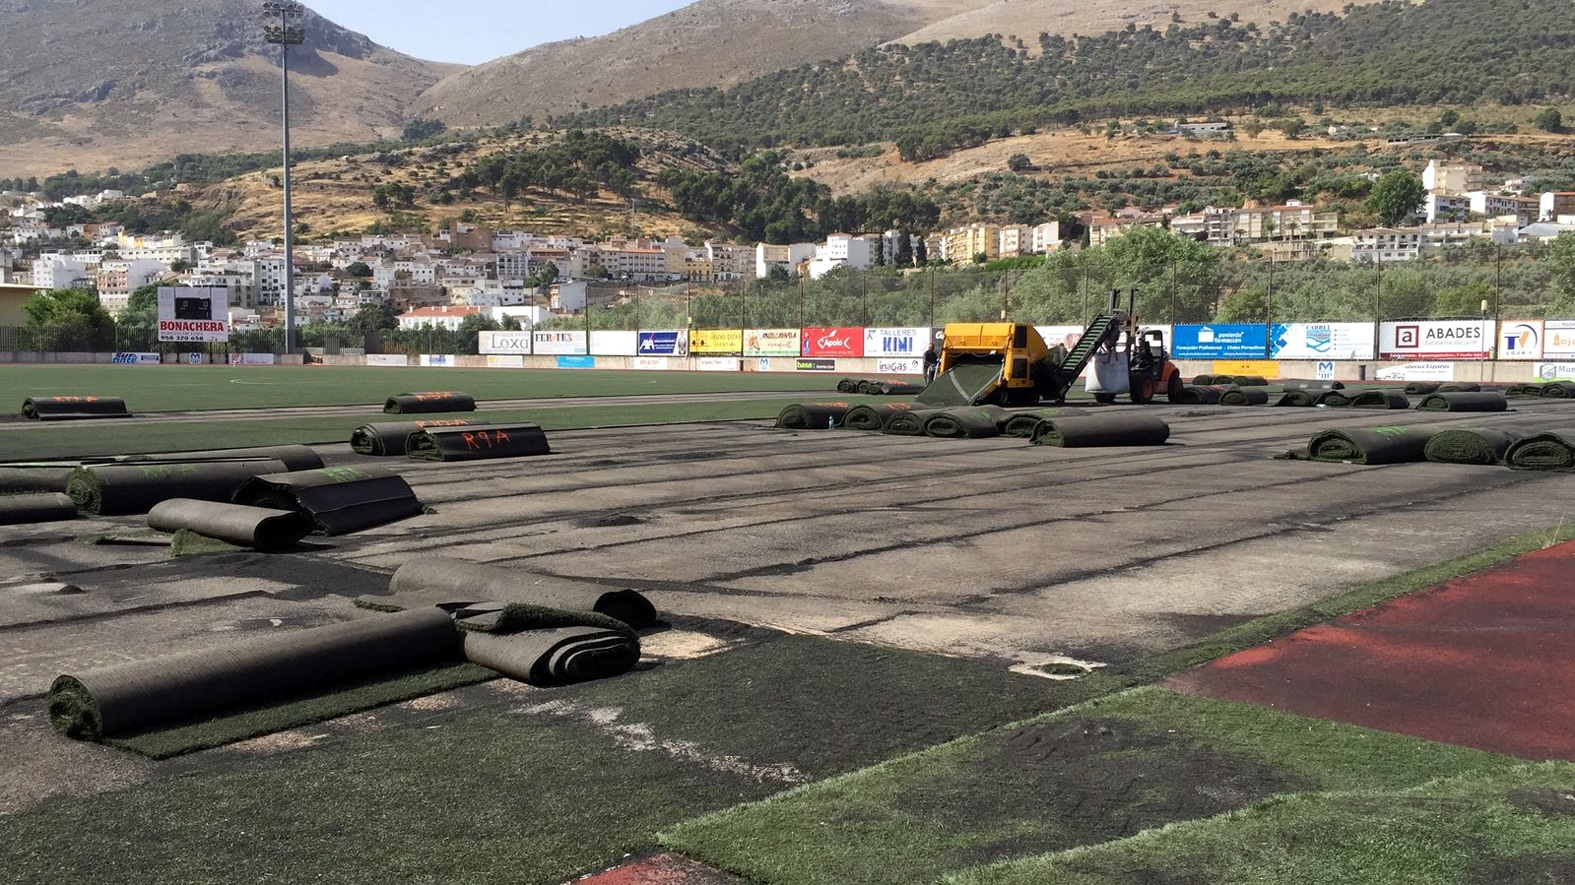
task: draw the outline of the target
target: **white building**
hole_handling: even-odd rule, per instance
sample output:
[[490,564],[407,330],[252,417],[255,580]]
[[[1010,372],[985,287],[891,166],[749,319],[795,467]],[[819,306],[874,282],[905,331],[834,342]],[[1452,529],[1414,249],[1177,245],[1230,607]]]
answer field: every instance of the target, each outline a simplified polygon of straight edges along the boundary
[[1436,159],[1432,159],[1422,173],[1423,188],[1429,192],[1440,192],[1448,194],[1462,194],[1472,191],[1482,190],[1484,169],[1479,165],[1447,165]]
[[811,243],[799,243],[787,245],[772,245],[763,243],[756,246],[755,267],[755,278],[760,279],[767,278],[773,268],[780,268],[791,275],[796,274],[800,265],[813,258],[817,247]]
[[33,270],[34,285],[39,289],[46,290],[70,288],[84,280],[93,281],[96,275],[97,265],[91,264],[85,259],[73,255],[47,254],[34,261]]
[[399,328],[403,330],[423,329],[428,327],[457,330],[466,317],[481,315],[491,316],[486,308],[470,306],[439,305],[417,308],[398,316]]
[[872,267],[874,260],[874,246],[870,241],[860,236],[837,233],[829,235],[826,242],[815,247],[815,251],[808,264],[808,274],[811,279],[818,279],[838,267],[846,267],[861,269]]

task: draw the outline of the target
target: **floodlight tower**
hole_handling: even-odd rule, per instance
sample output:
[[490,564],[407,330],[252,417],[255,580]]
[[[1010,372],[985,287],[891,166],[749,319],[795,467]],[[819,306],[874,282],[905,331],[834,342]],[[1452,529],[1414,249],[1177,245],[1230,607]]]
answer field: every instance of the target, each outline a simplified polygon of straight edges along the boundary
[[285,335],[284,340],[285,353],[293,353],[295,334],[295,312],[293,282],[293,227],[291,201],[288,81],[288,51],[290,45],[299,45],[304,42],[305,32],[301,22],[306,7],[292,0],[267,0],[261,5],[266,16],[278,16],[278,24],[270,22],[265,25],[265,42],[280,45],[283,77],[282,99],[283,169],[282,179],[285,265],[284,272]]

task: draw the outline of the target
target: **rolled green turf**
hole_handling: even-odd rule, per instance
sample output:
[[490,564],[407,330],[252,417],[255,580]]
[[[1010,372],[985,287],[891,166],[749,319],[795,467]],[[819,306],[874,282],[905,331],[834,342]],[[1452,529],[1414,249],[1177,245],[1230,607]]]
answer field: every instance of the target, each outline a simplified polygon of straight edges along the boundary
[[815,403],[796,404],[784,407],[778,415],[775,426],[792,429],[829,429],[840,423],[850,407],[848,403],[842,402]]
[[858,388],[858,379],[848,378],[843,378],[838,381],[836,388],[837,391],[843,393],[856,393]]
[[1068,411],[1061,409],[1043,409],[1024,412],[1014,412],[1010,418],[1001,427],[1001,435],[1006,436],[1031,439],[1037,426],[1041,421],[1068,416]]
[[1404,393],[1411,395],[1425,395],[1437,392],[1444,383],[1433,381],[1415,381],[1407,383],[1404,387]]
[[986,438],[998,436],[1000,432],[1000,425],[1010,418],[1007,410],[994,406],[974,406],[953,408],[932,413],[924,420],[923,430],[925,435],[940,438]]
[[1268,401],[1268,391],[1258,387],[1251,387],[1247,388],[1235,387],[1225,391],[1220,395],[1219,404],[1227,406],[1246,406],[1265,405]]
[[0,494],[14,494],[36,492],[65,492],[75,468],[70,466],[29,466],[25,467],[0,465]]
[[545,432],[536,423],[520,422],[508,424],[477,424],[462,426],[427,427],[419,428],[410,434],[405,445],[407,456],[417,460],[455,462],[543,455],[551,452]]
[[1268,380],[1262,376],[1248,375],[1239,375],[1235,376],[1227,376],[1231,379],[1229,383],[1244,387],[1255,386],[1268,386]]
[[848,409],[841,421],[843,426],[853,430],[872,431],[881,431],[887,420],[896,415],[913,411],[915,407],[909,403],[879,403],[857,405]]
[[1440,393],[1480,392],[1482,388],[1479,382],[1447,382],[1440,385],[1433,393]]
[[873,384],[871,392],[883,395],[915,395],[923,391],[925,385],[911,382],[895,381],[881,381]]
[[375,456],[396,456],[406,454],[406,441],[410,434],[425,427],[438,426],[465,426],[471,423],[464,419],[441,420],[425,420],[398,422],[377,422],[365,424],[352,431],[350,442],[353,451],[359,454]]
[[1315,405],[1330,408],[1349,408],[1357,393],[1351,391],[1335,390],[1327,390],[1320,393],[1315,401]]
[[1322,391],[1315,389],[1287,389],[1273,405],[1277,407],[1311,407],[1315,405],[1321,396]]
[[121,418],[132,417],[123,400],[115,397],[75,396],[38,396],[25,398],[21,411],[23,417],[32,420],[46,421]]
[[923,436],[925,423],[930,416],[938,414],[939,410],[927,407],[894,414],[890,416],[885,420],[881,429],[883,433],[896,435]]
[[299,542],[316,528],[314,521],[304,513],[244,506],[230,503],[184,499],[169,499],[156,504],[148,514],[148,526],[156,530],[173,533],[184,530],[241,547],[247,547],[262,551],[283,550]]
[[1508,409],[1506,396],[1496,391],[1488,392],[1440,392],[1428,395],[1421,400],[1416,407],[1420,410],[1435,411],[1470,412],[1502,412]]
[[462,638],[462,651],[467,661],[494,669],[515,680],[539,686],[563,685],[610,677],[628,672],[640,659],[640,642],[633,633],[586,626],[571,626],[503,634],[484,632],[466,632]]
[[18,494],[0,495],[0,525],[9,525],[70,520],[77,517],[76,503],[66,494],[59,492],[33,492]]
[[51,686],[48,698],[49,717],[56,730],[73,738],[93,740],[186,720],[260,702],[285,698],[337,684],[386,675],[458,658],[459,637],[448,614],[434,608],[373,616],[326,626],[264,634],[256,638],[225,642],[217,646],[59,676]]
[[277,460],[186,462],[158,462],[94,465],[78,468],[71,475],[67,491],[82,512],[107,516],[145,513],[159,502],[174,498],[185,498],[206,501],[227,501],[244,483],[261,474],[283,473],[287,467]]
[[1308,454],[1311,460],[1329,462],[1348,462],[1372,465],[1426,461],[1426,444],[1438,431],[1433,427],[1403,427],[1395,426],[1364,429],[1327,430],[1314,435],[1309,441]]
[[1542,385],[1539,383],[1525,383],[1521,384],[1512,384],[1504,390],[1507,397],[1521,397],[1525,396],[1534,397],[1540,397],[1542,394]]
[[1509,447],[1524,436],[1523,432],[1512,428],[1485,427],[1444,430],[1433,436],[1425,445],[1425,457],[1428,461],[1442,463],[1489,465],[1501,463]]
[[292,444],[284,445],[202,450],[117,456],[111,459],[84,458],[83,464],[98,463],[134,464],[149,462],[187,462],[265,460],[280,461],[288,470],[295,471],[323,468],[322,459],[311,446]]
[[1163,445],[1169,438],[1170,426],[1155,416],[1136,414],[1111,414],[1052,418],[1041,422],[1036,428],[1032,438],[1032,444],[1061,447],[1131,446]]
[[1575,397],[1575,382],[1562,380],[1550,382],[1541,386],[1540,393],[1542,397],[1555,398],[1568,398]]
[[247,479],[230,498],[235,504],[305,512],[316,522],[318,532],[329,535],[345,534],[422,514],[423,507],[406,481],[396,473],[381,467],[339,467],[293,472],[277,472]]
[[1198,386],[1202,387],[1220,385],[1228,385],[1234,383],[1233,376],[1226,375],[1204,374],[1199,374],[1192,379],[1191,386]]
[[1197,405],[1214,404],[1219,404],[1222,397],[1229,387],[1222,385],[1194,385],[1184,386],[1178,394],[1169,398],[1169,402],[1173,404]]
[[1395,390],[1368,390],[1349,395],[1350,406],[1354,408],[1369,409],[1409,409],[1411,405],[1409,398],[1405,393]]
[[1505,464],[1514,469],[1542,471],[1575,471],[1575,434],[1558,432],[1545,432],[1526,436],[1512,444],[1506,451],[1504,457]]
[[509,569],[441,556],[424,556],[401,565],[390,581],[390,591],[397,597],[420,593],[425,600],[446,598],[458,602],[493,600],[508,603],[524,603],[543,608],[572,612],[594,612],[617,620],[636,630],[652,627],[656,621],[656,608],[644,595],[633,589],[608,590],[601,586],[519,570]]
[[472,411],[476,410],[476,402],[472,396],[465,393],[448,391],[405,393],[389,397],[384,406],[384,412],[394,414],[433,413]]

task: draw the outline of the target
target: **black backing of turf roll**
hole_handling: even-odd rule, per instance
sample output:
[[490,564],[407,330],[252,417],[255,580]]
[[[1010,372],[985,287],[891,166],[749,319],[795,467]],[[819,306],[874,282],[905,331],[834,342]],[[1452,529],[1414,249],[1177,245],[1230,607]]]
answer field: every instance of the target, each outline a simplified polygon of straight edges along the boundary
[[1315,391],[1344,389],[1345,385],[1341,382],[1336,380],[1310,379],[1286,379],[1279,385],[1285,390],[1311,390]]
[[247,481],[259,475],[285,472],[287,466],[276,460],[237,460],[229,461],[118,463],[89,465],[76,469],[69,480],[67,492],[83,513],[109,516],[146,513],[159,502],[174,498],[184,498],[208,501],[226,501]]
[[1174,396],[1169,397],[1169,402],[1173,404],[1200,405],[1219,404],[1221,398],[1226,391],[1233,388],[1223,385],[1200,385],[1195,384],[1185,386]]
[[231,502],[243,505],[304,512],[314,520],[317,532],[329,535],[345,534],[422,514],[423,508],[408,484],[401,476],[384,468],[371,466],[347,466],[295,472],[281,472],[253,477],[242,484],[231,498]]
[[781,410],[776,420],[775,427],[794,429],[830,429],[840,423],[850,407],[847,402],[825,402],[823,403],[807,403],[790,405]]
[[464,426],[431,426],[417,429],[408,436],[405,447],[408,457],[418,460],[452,462],[521,457],[549,454],[551,450],[545,432],[536,423],[516,422],[505,424],[476,424]]
[[1524,436],[1523,432],[1514,428],[1492,427],[1443,430],[1434,435],[1427,443],[1425,449],[1426,461],[1441,463],[1490,465],[1500,463],[1510,446]]
[[59,492],[35,492],[19,494],[0,495],[0,525],[9,525],[61,521],[75,519],[78,514],[75,502],[66,494]]
[[169,499],[156,505],[148,512],[147,521],[150,528],[171,533],[184,530],[239,546],[264,551],[280,550],[292,546],[310,534],[316,527],[314,521],[304,513],[210,501],[187,499]]
[[571,626],[503,634],[468,631],[462,635],[462,652],[467,661],[491,668],[512,679],[538,686],[564,685],[619,675],[632,669],[640,660],[639,638],[630,633],[585,626]]
[[848,409],[840,421],[843,426],[853,430],[880,431],[893,415],[914,411],[916,407],[910,403],[878,403],[857,405]]
[[[130,464],[148,462],[184,462],[266,460],[280,461],[290,471],[322,468],[323,464],[320,454],[307,445],[292,444],[276,446],[252,447],[118,456],[103,463]],[[83,463],[97,462],[101,459],[84,459]]]
[[1330,408],[1351,408],[1353,398],[1357,395],[1355,391],[1336,390],[1321,391],[1315,401],[1315,405]]
[[1254,406],[1267,404],[1269,396],[1268,391],[1259,387],[1233,387],[1222,392],[1219,399],[1219,404],[1227,406]]
[[351,449],[359,454],[375,456],[396,456],[406,454],[405,443],[410,434],[425,427],[438,426],[465,426],[471,423],[464,419],[424,420],[400,422],[372,422],[353,429],[350,439]]
[[1067,410],[1059,409],[1042,409],[1023,412],[1014,412],[1010,418],[1001,426],[1001,435],[1018,438],[1032,438],[1036,428],[1041,421],[1068,416]]
[[70,477],[76,468],[71,466],[18,466],[0,465],[0,494],[15,494],[39,492],[65,492],[68,487]]
[[1041,422],[1035,429],[1032,439],[1033,444],[1060,447],[1137,446],[1163,445],[1168,439],[1171,427],[1165,422],[1153,415],[1130,414],[1095,415],[1051,418]]
[[873,392],[883,395],[915,395],[923,390],[925,385],[907,382],[883,381],[875,383]]
[[1540,386],[1540,396],[1550,398],[1570,398],[1575,397],[1575,382],[1562,380],[1550,382]]
[[1443,382],[1431,381],[1414,381],[1406,384],[1403,389],[1406,394],[1413,395],[1426,395],[1436,392],[1442,386]]
[[48,709],[54,729],[74,738],[93,740],[192,719],[247,705],[269,702],[332,686],[418,668],[459,657],[459,636],[448,614],[438,609],[422,609],[394,614],[382,614],[324,626],[265,634],[256,638],[227,642],[215,647],[58,676],[49,690]]
[[966,438],[988,438],[1000,435],[1000,426],[1010,418],[1010,413],[1000,406],[985,406],[957,407],[930,413],[924,420],[923,431],[926,436],[955,439]]
[[40,397],[28,397],[24,400],[21,413],[24,418],[42,421],[95,419],[132,417],[123,400],[115,397],[75,396],[44,396]]
[[1438,430],[1430,427],[1379,427],[1363,429],[1327,430],[1314,435],[1309,441],[1308,456],[1311,460],[1331,462],[1351,462],[1361,464],[1387,464],[1425,461],[1426,444]]
[[1479,392],[1441,392],[1424,396],[1416,406],[1418,410],[1465,412],[1502,412],[1508,410],[1507,398],[1497,391]]
[[1575,471],[1575,434],[1556,432],[1544,432],[1525,436],[1509,446],[1504,455],[1504,463],[1512,469],[1547,471]]
[[1314,389],[1291,389],[1286,391],[1272,404],[1277,407],[1312,407],[1317,403],[1322,393],[1327,392]]
[[1409,398],[1404,392],[1396,390],[1368,390],[1348,394],[1351,407],[1363,409],[1410,409],[1411,405]]
[[1479,392],[1483,389],[1479,382],[1447,382],[1442,384],[1433,393],[1442,393]]
[[389,397],[384,406],[384,412],[392,414],[407,414],[473,411],[477,408],[474,398],[468,394],[450,391],[405,393]]
[[527,603],[536,606],[567,611],[595,612],[615,619],[638,631],[656,623],[656,608],[644,595],[633,589],[608,590],[597,585],[439,556],[428,556],[400,565],[389,582],[392,594],[439,593],[460,600],[496,600]]

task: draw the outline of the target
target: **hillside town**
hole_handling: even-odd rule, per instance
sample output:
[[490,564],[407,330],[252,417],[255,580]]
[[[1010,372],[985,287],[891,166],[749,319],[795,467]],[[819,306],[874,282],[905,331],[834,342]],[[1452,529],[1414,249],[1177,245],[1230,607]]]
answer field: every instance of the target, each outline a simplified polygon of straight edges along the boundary
[[[400,328],[456,328],[465,317],[479,314],[530,328],[553,316],[583,311],[591,282],[727,284],[760,279],[820,278],[841,268],[860,270],[902,263],[960,265],[1034,256],[1066,249],[1100,247],[1137,228],[1159,227],[1218,248],[1250,247],[1282,262],[1313,259],[1386,264],[1423,259],[1447,248],[1481,241],[1503,246],[1551,239],[1575,229],[1575,192],[1522,193],[1524,182],[1510,178],[1500,189],[1486,189],[1481,165],[1448,165],[1433,159],[1421,174],[1426,194],[1411,226],[1343,231],[1338,210],[1299,203],[1244,208],[1210,207],[1194,213],[1178,213],[1175,206],[1079,215],[1080,235],[1068,239],[1057,220],[1029,226],[978,221],[900,243],[901,233],[833,234],[820,243],[751,244],[615,237],[598,242],[455,222],[441,231],[376,235],[294,246],[296,324],[346,321],[368,304],[387,304],[399,314]],[[112,317],[124,310],[134,289],[152,283],[225,289],[235,329],[275,327],[283,322],[285,256],[276,241],[256,240],[228,248],[188,239],[181,232],[131,233],[112,223],[49,227],[46,210],[58,205],[94,206],[134,198],[115,190],[48,203],[29,193],[3,192],[0,220],[0,284],[43,290],[77,288],[94,290]],[[69,238],[90,244],[85,248],[57,248],[49,245]]]

